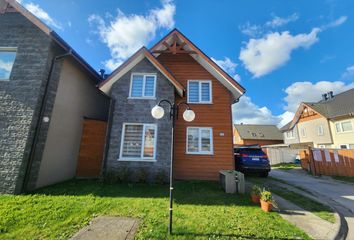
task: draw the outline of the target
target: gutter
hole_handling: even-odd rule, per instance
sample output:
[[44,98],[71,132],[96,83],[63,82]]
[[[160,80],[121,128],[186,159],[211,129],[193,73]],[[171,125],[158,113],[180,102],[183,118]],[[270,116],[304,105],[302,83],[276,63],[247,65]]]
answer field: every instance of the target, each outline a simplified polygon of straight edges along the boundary
[[37,146],[41,128],[44,116],[45,110],[45,106],[48,99],[48,91],[51,81],[54,69],[57,61],[64,58],[68,56],[72,56],[72,50],[70,49],[69,51],[64,54],[53,57],[50,68],[45,87],[44,92],[40,106],[39,112],[39,116],[35,127],[34,136],[31,147],[30,151],[27,165],[25,173],[22,187],[21,192],[26,192],[27,190],[29,180],[35,154],[35,150]]

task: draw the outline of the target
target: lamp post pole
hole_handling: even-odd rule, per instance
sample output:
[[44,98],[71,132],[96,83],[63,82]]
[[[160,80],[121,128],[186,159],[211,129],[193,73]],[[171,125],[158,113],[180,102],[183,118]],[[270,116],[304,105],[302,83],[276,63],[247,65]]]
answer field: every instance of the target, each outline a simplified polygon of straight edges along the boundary
[[[189,105],[185,102],[176,103],[172,103],[168,100],[164,99],[165,100],[160,100],[158,104],[152,109],[152,114],[154,118],[158,119],[162,118],[164,114],[163,110],[162,108],[162,113],[161,113],[157,116],[153,115],[155,114],[154,112],[154,108],[158,107],[160,107],[160,112],[161,110],[161,105],[164,101],[165,102],[169,105],[170,109],[169,108],[170,119],[172,120],[171,139],[171,155],[170,168],[170,172],[169,203],[169,226],[168,228],[169,234],[172,234],[172,225],[173,211],[173,168],[174,146],[174,136],[175,120],[178,119],[178,114],[180,105],[185,105],[187,109],[184,114],[183,116],[186,121],[193,121],[195,116],[193,111],[190,109]],[[187,113],[191,114],[190,116],[184,115]]]

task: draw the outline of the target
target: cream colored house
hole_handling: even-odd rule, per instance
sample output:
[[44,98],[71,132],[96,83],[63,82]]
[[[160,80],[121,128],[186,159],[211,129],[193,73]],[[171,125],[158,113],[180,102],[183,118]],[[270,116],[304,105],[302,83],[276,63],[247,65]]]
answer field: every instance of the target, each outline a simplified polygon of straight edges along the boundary
[[301,103],[297,111],[293,120],[285,126],[283,128],[285,138],[291,134],[287,132],[297,128],[297,141],[301,144],[306,144],[318,148],[331,148],[354,149],[354,88],[336,95],[331,92],[324,94],[322,100],[316,103]]

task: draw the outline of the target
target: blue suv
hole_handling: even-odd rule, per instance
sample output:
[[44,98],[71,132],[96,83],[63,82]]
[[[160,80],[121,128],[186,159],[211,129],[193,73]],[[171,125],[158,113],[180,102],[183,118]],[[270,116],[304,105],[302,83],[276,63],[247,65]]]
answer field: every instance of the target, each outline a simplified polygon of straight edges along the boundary
[[267,177],[271,169],[268,157],[267,156],[258,145],[253,145],[249,146],[243,146],[235,147],[234,150],[235,162],[236,170],[245,173],[258,173],[260,177]]

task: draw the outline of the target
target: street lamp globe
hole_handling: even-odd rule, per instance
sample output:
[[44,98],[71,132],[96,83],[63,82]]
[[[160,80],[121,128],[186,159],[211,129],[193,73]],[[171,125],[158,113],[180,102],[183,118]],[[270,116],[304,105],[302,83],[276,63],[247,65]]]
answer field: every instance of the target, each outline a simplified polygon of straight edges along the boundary
[[193,110],[187,109],[183,114],[183,116],[184,120],[188,122],[192,122],[195,118],[195,114]]
[[153,107],[151,111],[152,116],[156,119],[161,119],[164,115],[164,110],[161,106],[157,105]]

